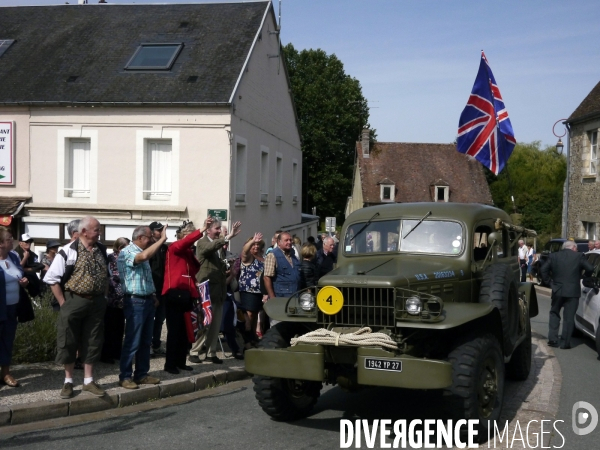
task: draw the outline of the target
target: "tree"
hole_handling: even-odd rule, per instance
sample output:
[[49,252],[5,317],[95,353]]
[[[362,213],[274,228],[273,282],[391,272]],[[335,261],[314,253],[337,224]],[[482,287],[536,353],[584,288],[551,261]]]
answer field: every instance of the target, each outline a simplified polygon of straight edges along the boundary
[[342,219],[347,197],[351,194],[356,142],[359,138],[363,127],[368,127],[369,110],[358,80],[346,74],[342,62],[333,54],[328,56],[322,49],[297,51],[291,43],[284,47],[283,53],[289,76],[297,112],[302,143],[303,161],[303,211],[309,213],[314,206],[320,216],[335,216]]
[[522,214],[522,225],[535,230],[540,234],[559,234],[561,230],[563,191],[563,187],[566,176],[566,157],[558,153],[555,147],[548,146],[542,151],[540,141],[528,144],[518,143],[507,163],[508,173],[506,169],[496,177],[489,171],[490,188],[494,202],[499,207],[510,213],[514,212],[511,198],[511,190],[509,184],[509,177],[518,213]]

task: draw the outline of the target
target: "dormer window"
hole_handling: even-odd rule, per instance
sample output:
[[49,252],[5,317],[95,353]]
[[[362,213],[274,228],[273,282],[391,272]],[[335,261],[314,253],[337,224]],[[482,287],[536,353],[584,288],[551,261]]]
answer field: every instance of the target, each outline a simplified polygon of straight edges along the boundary
[[394,202],[395,194],[395,185],[391,184],[381,184],[380,187],[380,197],[382,202]]
[[436,184],[435,189],[435,196],[434,201],[437,202],[448,202],[449,200],[449,187],[447,186],[437,186]]

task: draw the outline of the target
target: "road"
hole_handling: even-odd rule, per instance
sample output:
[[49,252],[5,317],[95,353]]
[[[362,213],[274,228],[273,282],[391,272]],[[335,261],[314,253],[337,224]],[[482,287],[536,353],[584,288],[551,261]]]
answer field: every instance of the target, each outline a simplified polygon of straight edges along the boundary
[[[596,448],[600,431],[600,427],[590,434],[585,436],[577,436],[572,429],[572,406],[579,401],[585,401],[592,404],[600,414],[600,364],[594,341],[590,338],[577,334],[572,339],[572,350],[553,349],[560,365],[563,378],[560,400],[560,404],[557,419],[565,421],[559,431],[564,434],[565,442],[565,449],[574,450]],[[550,303],[549,295],[541,295],[538,290],[538,301],[540,312],[538,316],[532,319],[532,330],[548,338],[548,322]],[[558,435],[553,445],[560,446],[562,439]]]
[[[221,387],[215,390],[215,395],[207,395],[187,404],[131,413],[124,412],[119,417],[66,427],[9,435],[0,435],[0,449],[74,450],[82,448],[115,450],[123,448],[148,450],[172,448],[233,449],[331,449],[340,447],[340,419],[367,419],[384,418],[393,420],[402,419],[439,419],[439,394],[434,392],[408,391],[379,388],[366,389],[354,394],[348,394],[337,388],[325,387],[313,414],[309,418],[292,423],[280,423],[273,421],[258,407],[250,380]],[[600,409],[600,390],[596,387],[600,376],[600,364],[591,340],[578,337],[573,340],[574,348],[570,350],[554,350],[562,368],[563,381],[558,419],[564,420],[560,428],[565,440],[564,449],[572,450],[595,448],[599,430],[587,436],[576,436],[571,429],[571,408],[576,401],[585,400]],[[544,295],[539,295],[540,315],[532,320],[533,331],[547,336],[547,321],[550,299]],[[549,445],[562,446],[562,439],[556,435]]]

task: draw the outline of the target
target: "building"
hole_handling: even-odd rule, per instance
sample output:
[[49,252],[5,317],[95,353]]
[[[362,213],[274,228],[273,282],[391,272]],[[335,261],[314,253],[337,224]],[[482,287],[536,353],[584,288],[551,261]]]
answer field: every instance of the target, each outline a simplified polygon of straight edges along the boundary
[[600,197],[598,140],[600,127],[600,83],[598,83],[569,117],[566,122],[569,130],[569,140],[568,169],[566,185],[567,193],[563,207],[564,224],[567,228],[563,232],[563,237],[577,237],[596,240],[600,237]]
[[385,203],[424,202],[444,202],[492,204],[492,197],[481,164],[474,159],[457,151],[455,144],[399,143],[369,142],[369,130],[365,129],[362,134],[361,142],[357,142],[352,196],[347,199],[346,216],[358,209],[368,206]]
[[[267,236],[283,226],[303,240],[317,231],[317,221],[301,217],[301,144],[287,72],[280,57],[278,26],[270,0],[246,3],[142,5],[93,4],[32,7],[3,7],[0,11],[0,122],[12,134],[13,182],[0,187],[0,215],[16,215],[15,232],[28,232],[41,245],[49,238],[66,239],[65,223],[88,214],[98,217],[104,229],[102,235],[108,245],[119,236],[130,236],[134,226],[158,220],[176,226],[184,219],[192,219],[199,227],[210,211],[230,221],[243,221],[243,233],[233,250],[238,252],[245,238],[260,230]],[[18,216],[13,213],[26,201]]]

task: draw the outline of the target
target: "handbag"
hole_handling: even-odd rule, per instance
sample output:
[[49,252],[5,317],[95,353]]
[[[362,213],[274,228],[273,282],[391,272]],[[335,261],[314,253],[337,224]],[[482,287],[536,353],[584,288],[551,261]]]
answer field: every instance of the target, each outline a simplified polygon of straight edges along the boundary
[[35,320],[35,315],[33,307],[29,293],[24,287],[20,287],[19,293],[20,293],[16,311],[17,315],[17,319],[19,323],[23,323]]

